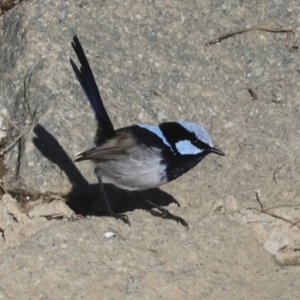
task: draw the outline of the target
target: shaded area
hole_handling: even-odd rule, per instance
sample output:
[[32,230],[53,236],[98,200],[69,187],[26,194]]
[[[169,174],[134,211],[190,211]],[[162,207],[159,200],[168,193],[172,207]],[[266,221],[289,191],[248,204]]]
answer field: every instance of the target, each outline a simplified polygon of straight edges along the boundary
[[53,163],[57,165],[67,176],[73,187],[73,189],[86,189],[89,184],[86,180],[82,175],[66,152],[55,138],[55,137],[50,134],[44,127],[37,123],[33,130],[36,136],[33,140],[33,142],[36,147],[42,154],[44,156]]
[[[42,126],[39,124],[34,127],[33,131],[37,136],[32,140],[37,149],[48,159],[55,164],[66,174],[72,185],[72,190],[66,197],[67,203],[71,209],[75,211],[77,214],[88,215],[106,215],[106,208],[104,200],[101,196],[98,184],[89,184],[79,171],[74,163],[56,139]],[[166,206],[173,202],[177,203],[174,197],[167,193],[157,188],[144,191],[134,192],[129,192],[116,187],[111,184],[104,184],[106,194],[111,206],[112,210],[116,212],[123,212],[132,211],[136,209],[143,209],[148,210],[152,208],[149,204],[145,203],[142,199],[147,199],[160,206]]]
[[26,0],[0,0],[0,16],[2,15],[11,9],[15,6],[19,4],[24,1]]
[[[4,189],[2,185],[1,179],[2,179],[4,175],[6,170],[5,171],[4,160],[4,155],[0,155],[0,198],[4,193]],[[0,139],[0,154],[3,149],[4,149],[6,145],[5,140],[1,140],[1,137]]]
[[4,190],[2,189],[1,180],[5,173],[4,158],[4,156],[0,157],[0,197],[4,194]]

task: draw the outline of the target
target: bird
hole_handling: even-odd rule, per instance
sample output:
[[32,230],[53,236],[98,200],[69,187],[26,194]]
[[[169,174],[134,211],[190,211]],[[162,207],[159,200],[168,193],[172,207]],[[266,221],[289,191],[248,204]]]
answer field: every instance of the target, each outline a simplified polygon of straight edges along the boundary
[[[77,155],[75,162],[89,160],[95,163],[94,171],[98,180],[101,194],[106,203],[107,215],[121,220],[130,226],[130,221],[126,214],[117,213],[112,210],[103,186],[102,177],[106,178],[114,185],[128,191],[140,191],[158,187],[176,179],[193,168],[205,158],[208,154],[213,153],[221,156],[225,156],[223,151],[214,145],[208,133],[204,127],[195,123],[181,120],[177,121],[164,122],[157,125],[145,124],[137,124],[115,129],[104,106],[98,87],[89,63],[78,37],[75,35],[71,43],[80,64],[79,69],[70,56],[70,62],[74,72],[84,92],[94,114],[97,125],[94,141],[94,146]],[[145,200],[160,212],[155,211],[152,215],[159,215],[167,219],[173,219],[188,228],[188,224],[183,218],[173,215],[166,209],[150,201]]]

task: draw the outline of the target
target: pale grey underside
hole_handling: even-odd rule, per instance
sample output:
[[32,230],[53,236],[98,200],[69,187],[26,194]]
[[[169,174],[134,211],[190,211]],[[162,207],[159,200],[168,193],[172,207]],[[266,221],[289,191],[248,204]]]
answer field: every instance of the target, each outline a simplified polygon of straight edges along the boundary
[[128,190],[138,190],[154,188],[166,183],[167,183],[166,166],[161,163],[162,157],[159,149],[155,148],[150,148],[141,146],[140,149],[127,155],[124,155],[124,158],[120,157],[118,160],[114,160],[98,163],[95,172],[100,176],[104,176],[112,183],[121,188]]

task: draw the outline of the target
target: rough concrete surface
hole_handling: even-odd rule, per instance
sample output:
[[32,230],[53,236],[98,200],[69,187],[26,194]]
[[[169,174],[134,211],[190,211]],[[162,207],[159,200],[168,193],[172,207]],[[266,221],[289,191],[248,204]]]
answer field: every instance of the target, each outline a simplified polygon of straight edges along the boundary
[[[300,147],[300,52],[299,48],[300,10],[299,1],[207,1],[32,1],[24,2],[3,15],[0,20],[0,133],[7,146],[21,136],[4,157],[6,169],[3,188],[14,196],[4,195],[0,205],[1,216],[0,231],[1,236],[0,299],[147,299],[298,299],[300,291],[300,215],[299,211]],[[224,158],[211,155],[192,171],[151,194],[168,205],[175,198],[182,207],[170,204],[168,209],[186,220],[191,227],[188,231],[175,222],[152,216],[127,195],[108,186],[111,201],[129,215],[131,227],[108,217],[90,216],[76,220],[71,211],[59,200],[43,203],[46,198],[72,194],[70,205],[77,213],[89,214],[96,187],[92,164],[86,163],[72,164],[76,153],[85,150],[92,142],[95,126],[92,113],[70,67],[69,56],[75,57],[70,42],[76,32],[86,51],[108,111],[116,128],[139,122],[156,124],[161,121],[183,119],[200,123],[209,131],[213,140],[227,154]],[[255,26],[268,27],[272,31],[254,30],[231,36],[211,46],[205,43],[225,33]],[[273,31],[279,28],[292,29],[295,34]],[[115,236],[106,238],[106,232],[114,232]],[[35,205],[26,199],[40,199]],[[21,210],[14,199],[22,200]],[[81,196],[86,189],[91,192]]]

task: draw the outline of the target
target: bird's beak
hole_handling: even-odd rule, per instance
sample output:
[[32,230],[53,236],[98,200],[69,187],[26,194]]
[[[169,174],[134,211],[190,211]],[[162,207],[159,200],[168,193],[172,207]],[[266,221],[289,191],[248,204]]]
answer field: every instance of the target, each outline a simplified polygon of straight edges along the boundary
[[213,153],[217,154],[221,156],[225,156],[224,152],[219,148],[217,147],[212,147],[210,150],[211,153]]

